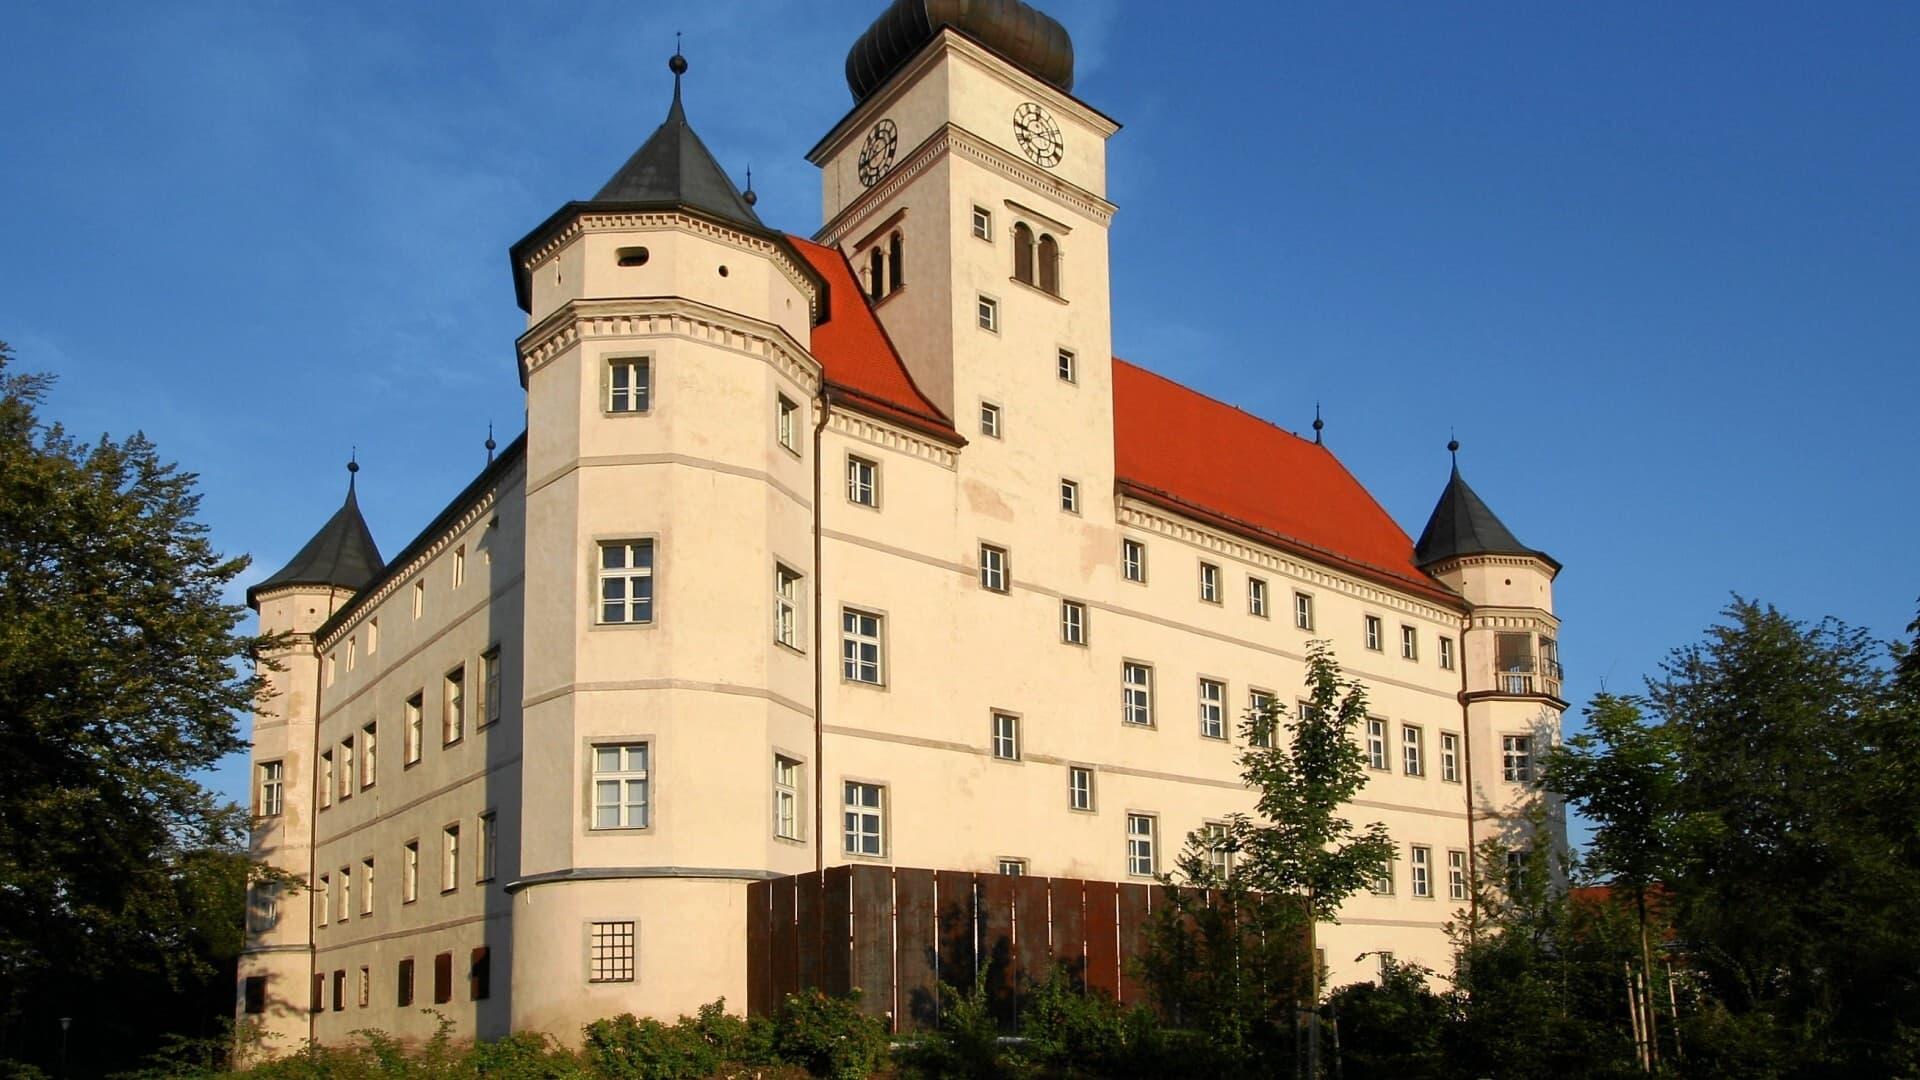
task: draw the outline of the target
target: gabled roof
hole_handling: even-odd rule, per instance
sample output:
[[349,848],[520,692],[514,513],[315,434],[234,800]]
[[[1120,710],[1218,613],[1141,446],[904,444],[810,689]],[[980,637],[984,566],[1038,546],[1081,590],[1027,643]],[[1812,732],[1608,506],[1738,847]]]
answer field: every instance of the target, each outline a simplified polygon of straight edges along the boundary
[[825,320],[813,327],[811,337],[812,353],[823,366],[830,393],[837,403],[902,424],[957,446],[966,443],[954,428],[950,419],[920,391],[873,311],[844,254],[838,249],[790,235],[788,241],[828,284],[829,304]]
[[1558,569],[1558,561],[1521,543],[1462,477],[1456,463],[1452,469],[1450,479],[1415,547],[1415,563],[1424,568],[1457,556],[1486,554],[1512,554],[1540,558]]
[[1241,535],[1453,607],[1462,607],[1462,599],[1436,582],[1417,565],[1408,535],[1326,448],[1116,357],[1112,363],[1116,481],[1122,492]]
[[666,119],[587,204],[668,204],[704,210],[722,220],[763,230],[764,226],[754,210],[686,120],[681,101],[679,79],[676,75],[673,99]]
[[359,510],[352,480],[344,504],[283,568],[247,589],[247,602],[255,607],[257,594],[270,588],[296,585],[333,586],[359,590],[381,573],[385,566],[370,531]]

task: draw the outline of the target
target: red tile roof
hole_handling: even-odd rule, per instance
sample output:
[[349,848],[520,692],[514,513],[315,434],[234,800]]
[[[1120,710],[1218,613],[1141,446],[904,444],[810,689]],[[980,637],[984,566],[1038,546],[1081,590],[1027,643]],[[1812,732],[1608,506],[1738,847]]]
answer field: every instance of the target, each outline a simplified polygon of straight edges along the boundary
[[1326,448],[1116,357],[1112,365],[1116,480],[1122,492],[1238,534],[1455,607],[1464,603],[1413,564],[1413,541]]
[[897,422],[958,446],[965,442],[945,415],[918,389],[873,311],[842,251],[791,235],[787,237],[805,260],[827,281],[830,295],[828,317],[812,330],[812,352],[824,367],[830,395],[839,403]]

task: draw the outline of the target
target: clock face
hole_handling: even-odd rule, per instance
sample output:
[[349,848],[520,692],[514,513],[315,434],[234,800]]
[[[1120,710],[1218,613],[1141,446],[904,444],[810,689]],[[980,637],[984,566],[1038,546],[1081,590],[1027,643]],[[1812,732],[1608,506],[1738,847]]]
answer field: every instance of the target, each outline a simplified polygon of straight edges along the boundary
[[1028,158],[1044,168],[1053,168],[1061,159],[1063,148],[1060,129],[1052,117],[1036,102],[1024,102],[1016,108],[1013,118],[1017,143]]
[[897,144],[897,131],[895,123],[890,119],[882,119],[874,126],[858,158],[859,177],[864,186],[872,187],[887,171],[893,162]]

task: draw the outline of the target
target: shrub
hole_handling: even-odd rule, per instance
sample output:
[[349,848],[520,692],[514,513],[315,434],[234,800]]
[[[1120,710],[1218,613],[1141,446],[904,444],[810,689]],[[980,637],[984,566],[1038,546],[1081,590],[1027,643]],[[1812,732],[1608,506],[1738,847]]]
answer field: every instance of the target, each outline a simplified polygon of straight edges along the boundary
[[779,1060],[806,1068],[811,1074],[839,1080],[865,1080],[887,1057],[888,1037],[883,1023],[858,1011],[859,990],[845,998],[833,998],[815,989],[787,996],[777,1020],[774,1043]]
[[638,1018],[629,1013],[586,1024],[583,1057],[596,1074],[615,1080],[698,1080],[712,1075],[724,1063],[720,1051],[703,1036],[696,1023],[684,1018],[672,1026],[650,1018]]

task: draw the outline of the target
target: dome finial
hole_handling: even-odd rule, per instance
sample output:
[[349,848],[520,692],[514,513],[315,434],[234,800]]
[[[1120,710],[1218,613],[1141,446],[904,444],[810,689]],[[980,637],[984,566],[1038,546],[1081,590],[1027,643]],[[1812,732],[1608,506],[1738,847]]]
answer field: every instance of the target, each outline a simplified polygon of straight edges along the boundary
[[1447,445],[1448,450],[1453,459],[1453,464],[1457,469],[1457,455],[1460,444],[1450,427],[1450,439]]
[[350,448],[350,458],[347,468],[349,475],[349,496],[354,495],[356,475],[360,468],[357,462],[357,446]]
[[1314,439],[1316,445],[1322,445],[1322,435],[1325,425],[1321,415],[1321,408],[1320,403],[1316,400],[1315,413],[1315,418],[1312,425],[1315,434]]
[[674,77],[674,85],[673,98],[670,116],[679,114],[681,110],[681,77],[688,69],[688,63],[681,51],[681,33],[676,30],[676,51],[669,60],[668,66]]
[[757,195],[753,189],[752,180],[752,173],[750,165],[746,168],[746,185],[742,197],[749,207],[757,204]]
[[487,461],[490,466],[493,462],[497,444],[493,436],[493,425],[489,421],[488,428],[488,434],[484,445],[487,452]]

